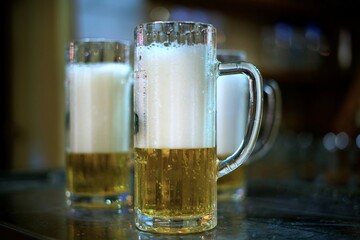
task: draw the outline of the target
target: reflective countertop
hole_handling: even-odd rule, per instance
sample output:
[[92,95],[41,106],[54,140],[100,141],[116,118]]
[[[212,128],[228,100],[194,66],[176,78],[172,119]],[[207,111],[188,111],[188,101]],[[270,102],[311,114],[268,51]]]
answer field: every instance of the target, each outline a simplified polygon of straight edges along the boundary
[[351,192],[336,188],[317,187],[311,184],[295,181],[257,181],[249,182],[247,198],[242,202],[218,202],[218,224],[216,228],[204,233],[185,235],[167,235],[151,234],[138,231],[134,225],[134,214],[132,208],[117,210],[78,210],[70,209],[65,205],[64,184],[64,173],[60,170],[28,175],[4,176],[0,177],[0,200],[1,204],[0,223],[0,239],[139,239],[143,240],[158,239],[194,239],[198,240],[217,239],[340,239],[359,239],[360,233],[360,194],[356,191]]

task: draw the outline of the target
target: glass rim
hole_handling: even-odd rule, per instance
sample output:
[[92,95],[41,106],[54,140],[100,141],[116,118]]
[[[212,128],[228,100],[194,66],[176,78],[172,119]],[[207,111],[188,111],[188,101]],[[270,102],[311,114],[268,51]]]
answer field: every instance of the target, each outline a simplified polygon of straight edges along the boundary
[[195,21],[177,21],[173,20],[175,21],[158,21],[146,22],[139,24],[135,27],[135,31],[136,30],[143,27],[154,25],[172,25],[176,24],[193,25],[199,25],[204,27],[216,28],[210,23],[201,22]]
[[67,43],[67,44],[71,44],[88,43],[115,43],[127,46],[131,46],[132,45],[132,41],[124,39],[106,38],[98,38],[84,37],[86,38],[81,38],[69,40]]

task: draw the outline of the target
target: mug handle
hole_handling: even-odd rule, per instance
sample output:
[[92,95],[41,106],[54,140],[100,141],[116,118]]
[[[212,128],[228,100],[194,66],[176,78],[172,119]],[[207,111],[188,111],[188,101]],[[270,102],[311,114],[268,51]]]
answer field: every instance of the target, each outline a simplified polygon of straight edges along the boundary
[[281,92],[279,87],[276,81],[272,79],[267,79],[269,80],[264,80],[264,92],[266,93],[267,105],[267,109],[265,119],[263,132],[260,131],[257,142],[253,151],[250,158],[245,162],[248,164],[262,157],[269,151],[273,144],[277,136],[281,120],[282,108],[281,96]]
[[224,160],[220,161],[218,158],[218,164],[217,169],[219,178],[231,172],[244,163],[250,156],[256,144],[261,125],[262,120],[263,108],[263,82],[262,77],[259,71],[253,64],[245,62],[235,63],[223,63],[219,62],[218,67],[218,72],[219,76],[226,75],[239,74],[243,73],[248,76],[250,97],[248,125],[246,133],[244,139],[236,151],[231,155]]

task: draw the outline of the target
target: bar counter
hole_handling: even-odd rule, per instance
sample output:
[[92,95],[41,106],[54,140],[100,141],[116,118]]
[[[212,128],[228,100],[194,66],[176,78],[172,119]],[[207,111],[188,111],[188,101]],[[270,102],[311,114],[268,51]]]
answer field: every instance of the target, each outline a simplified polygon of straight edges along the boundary
[[128,208],[120,210],[78,210],[70,209],[66,206],[64,191],[64,172],[60,170],[32,174],[15,174],[2,175],[0,179],[0,199],[1,203],[0,224],[0,239],[139,239],[143,240],[158,239],[194,239],[198,240],[217,239],[315,239],[360,239],[360,195],[358,191],[351,191],[340,188],[326,188],[295,181],[286,182],[278,181],[257,181],[249,182],[247,198],[242,202],[218,202],[218,226],[213,230],[197,234],[181,235],[163,235],[140,232],[135,228],[133,208]]

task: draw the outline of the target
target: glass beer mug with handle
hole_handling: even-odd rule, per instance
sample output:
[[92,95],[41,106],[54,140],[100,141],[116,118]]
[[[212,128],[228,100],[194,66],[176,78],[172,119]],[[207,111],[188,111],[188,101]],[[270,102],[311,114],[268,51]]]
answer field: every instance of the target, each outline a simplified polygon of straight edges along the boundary
[[[219,77],[217,83],[217,155],[221,161],[234,152],[243,140],[248,122],[248,108],[249,90],[247,77],[242,73],[237,75],[228,75]],[[267,79],[263,81],[264,93],[264,114],[263,121],[256,145],[249,159],[241,167],[237,168],[234,172],[223,177],[218,180],[218,200],[223,201],[242,201],[246,195],[246,170],[248,165],[252,162],[264,156],[271,148],[278,132],[281,116],[281,94],[280,89],[276,81],[271,79]],[[222,62],[239,62],[246,61],[246,52],[241,50],[231,49],[218,49],[217,54],[218,60]]]
[[[135,180],[134,198],[135,222],[136,227],[143,231],[173,234],[200,232],[214,228],[217,224],[217,179],[231,172],[247,160],[255,146],[262,121],[263,103],[263,87],[261,74],[255,66],[249,63],[220,63],[216,57],[216,29],[211,24],[195,22],[167,21],[142,23],[135,27],[134,88],[135,133],[134,138]],[[232,155],[222,161],[218,160],[216,154],[216,82],[218,75],[245,73],[248,77],[250,92],[250,109],[248,116],[250,122],[244,141]]]

